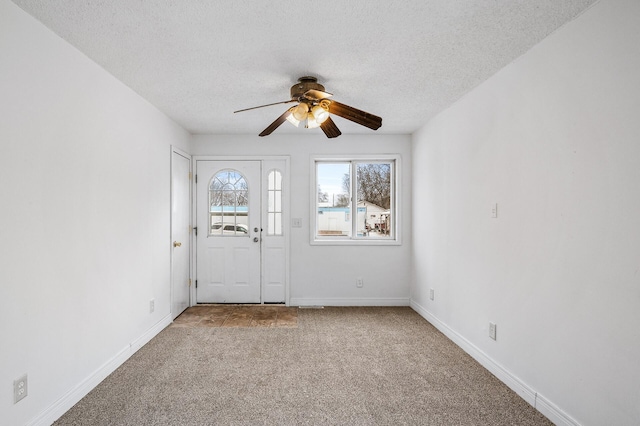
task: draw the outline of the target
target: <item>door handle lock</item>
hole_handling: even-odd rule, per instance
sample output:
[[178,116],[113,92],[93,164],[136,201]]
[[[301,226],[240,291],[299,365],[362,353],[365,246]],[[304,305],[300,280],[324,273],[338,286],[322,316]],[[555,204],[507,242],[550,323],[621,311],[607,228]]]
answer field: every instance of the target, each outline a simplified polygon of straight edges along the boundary
[[254,237],[253,241],[256,242],[260,241],[259,240],[259,238],[258,237]]
[[174,241],[173,244],[174,249],[175,247],[179,247],[183,244],[180,242],[179,242]]

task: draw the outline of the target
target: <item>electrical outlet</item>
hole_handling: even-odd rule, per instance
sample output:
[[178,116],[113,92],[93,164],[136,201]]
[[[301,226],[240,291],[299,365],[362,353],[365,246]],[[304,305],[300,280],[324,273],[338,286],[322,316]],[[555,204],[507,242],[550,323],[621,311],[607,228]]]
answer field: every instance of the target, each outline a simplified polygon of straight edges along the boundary
[[491,211],[492,217],[493,218],[497,218],[498,216],[498,205],[496,202],[492,207],[492,213]]
[[363,279],[360,277],[358,277],[356,281],[356,287],[361,288],[363,287]]
[[496,329],[497,327],[495,323],[489,322],[489,337],[494,340],[496,340],[496,334],[497,330]]
[[429,292],[429,296],[430,300],[432,300],[433,301],[435,296],[434,291],[434,289],[430,289]]
[[155,300],[153,299],[151,299],[149,303],[149,312],[152,313],[154,312],[155,308]]
[[14,381],[14,404],[26,397],[28,393],[28,389],[27,374],[26,374]]
[[302,226],[302,219],[300,218],[293,218],[291,219],[292,227],[295,228],[301,228]]

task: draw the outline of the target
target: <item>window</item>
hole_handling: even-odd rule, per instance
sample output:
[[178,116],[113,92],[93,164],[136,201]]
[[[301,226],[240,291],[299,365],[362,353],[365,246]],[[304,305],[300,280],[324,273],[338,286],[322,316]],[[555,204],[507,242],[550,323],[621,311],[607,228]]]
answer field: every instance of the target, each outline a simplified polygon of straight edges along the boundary
[[247,223],[249,207],[248,202],[248,189],[247,182],[243,175],[235,170],[224,170],[217,173],[212,179],[209,186],[209,209],[210,215],[208,236],[249,236]]
[[268,194],[267,217],[267,235],[282,235],[282,175],[280,171],[276,170],[271,170],[268,175],[268,181],[267,190]]
[[396,211],[395,190],[397,157],[349,160],[314,159],[315,173],[315,206],[314,211],[315,231],[313,237],[314,242],[351,242],[382,243],[396,241]]

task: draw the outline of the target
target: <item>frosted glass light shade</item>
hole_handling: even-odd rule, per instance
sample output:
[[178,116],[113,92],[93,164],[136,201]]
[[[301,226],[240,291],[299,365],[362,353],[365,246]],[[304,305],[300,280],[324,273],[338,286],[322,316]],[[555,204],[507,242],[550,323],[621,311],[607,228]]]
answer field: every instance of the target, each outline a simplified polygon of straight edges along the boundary
[[314,117],[316,122],[320,124],[327,120],[329,117],[329,112],[325,109],[319,105],[316,105],[316,106],[312,108],[312,113]]
[[306,119],[309,109],[308,105],[305,103],[301,103],[294,107],[292,114],[295,119],[299,121],[303,121]]
[[297,127],[300,127],[301,121],[296,119],[293,114],[289,114],[287,117],[287,121]]
[[307,119],[306,128],[315,128],[319,127],[321,123],[317,121],[312,113],[310,113],[312,112],[308,113]]

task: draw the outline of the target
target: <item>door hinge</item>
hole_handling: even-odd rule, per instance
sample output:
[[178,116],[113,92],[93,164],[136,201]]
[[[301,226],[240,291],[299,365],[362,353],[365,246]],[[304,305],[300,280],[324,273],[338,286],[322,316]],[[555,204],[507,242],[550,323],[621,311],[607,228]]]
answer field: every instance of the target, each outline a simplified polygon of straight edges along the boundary
[[198,179],[197,178],[197,173],[195,176],[195,183],[197,184]]
[[195,287],[197,290],[198,286],[198,280],[195,280]]
[[195,236],[197,236],[197,227],[193,227],[193,231],[195,232]]

